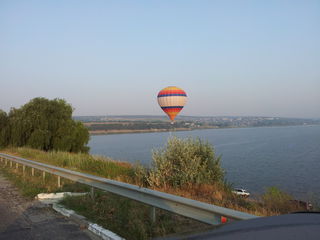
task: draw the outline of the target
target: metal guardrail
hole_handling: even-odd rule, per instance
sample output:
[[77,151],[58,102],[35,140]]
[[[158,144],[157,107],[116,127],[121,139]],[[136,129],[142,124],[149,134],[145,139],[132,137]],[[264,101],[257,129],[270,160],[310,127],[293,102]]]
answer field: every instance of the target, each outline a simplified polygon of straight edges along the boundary
[[[60,186],[60,176],[70,180],[88,185],[92,187],[106,191],[156,207],[162,209],[212,225],[217,225],[221,224],[221,217],[225,217],[229,220],[245,220],[259,217],[257,216],[234,210],[213,205],[178,196],[157,191],[145,188],[100,177],[88,174],[78,172],[50,165],[22,158],[0,153],[0,160],[7,165],[9,160],[10,165],[12,168],[12,162],[16,162],[16,168],[18,168],[18,164],[22,164],[23,174],[25,171],[25,166],[31,167],[32,171],[32,175],[34,175],[34,168],[43,171],[43,177],[45,177],[45,172],[50,173],[58,176],[58,186]],[[153,209],[153,215],[155,214],[154,207]]]

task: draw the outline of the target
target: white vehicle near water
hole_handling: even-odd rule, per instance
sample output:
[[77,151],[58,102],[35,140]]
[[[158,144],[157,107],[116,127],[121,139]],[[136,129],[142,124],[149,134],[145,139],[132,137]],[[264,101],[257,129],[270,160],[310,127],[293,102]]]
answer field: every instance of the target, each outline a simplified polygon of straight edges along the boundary
[[246,190],[242,188],[236,188],[231,192],[239,196],[248,197],[250,196],[250,193]]

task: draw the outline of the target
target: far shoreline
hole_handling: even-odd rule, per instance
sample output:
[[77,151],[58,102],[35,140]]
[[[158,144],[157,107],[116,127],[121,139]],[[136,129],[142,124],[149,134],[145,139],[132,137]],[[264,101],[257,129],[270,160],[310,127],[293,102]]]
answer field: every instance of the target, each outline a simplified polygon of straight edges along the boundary
[[179,131],[191,131],[196,129],[184,128],[176,128],[174,129],[150,129],[132,130],[105,130],[89,131],[89,134],[92,135],[103,135],[120,134],[139,133],[151,133],[162,132]]
[[121,134],[148,133],[166,132],[191,131],[198,130],[219,129],[229,129],[250,128],[259,128],[280,127],[284,127],[305,126],[320,126],[320,125],[316,124],[308,124],[306,125],[288,125],[282,126],[284,125],[264,126],[251,126],[231,127],[210,127],[194,128],[192,129],[188,128],[184,128],[164,129],[150,129],[130,130],[105,130],[89,131],[90,136],[105,135]]

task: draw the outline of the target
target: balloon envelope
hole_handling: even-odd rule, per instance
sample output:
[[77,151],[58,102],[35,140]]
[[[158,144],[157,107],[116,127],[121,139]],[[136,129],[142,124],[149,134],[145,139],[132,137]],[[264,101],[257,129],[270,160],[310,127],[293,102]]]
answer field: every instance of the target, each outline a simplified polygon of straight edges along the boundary
[[167,87],[161,90],[158,94],[158,102],[163,111],[168,115],[171,120],[172,121],[173,121],[177,114],[181,111],[185,104],[187,99],[187,95],[186,95],[185,91],[180,88],[172,86],[171,87]]

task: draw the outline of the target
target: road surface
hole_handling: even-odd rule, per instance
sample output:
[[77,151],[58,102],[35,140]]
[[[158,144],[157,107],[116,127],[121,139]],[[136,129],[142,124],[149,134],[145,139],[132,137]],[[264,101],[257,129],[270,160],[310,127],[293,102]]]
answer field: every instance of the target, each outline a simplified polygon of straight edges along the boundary
[[61,240],[66,239],[71,240],[75,239],[80,240],[100,239],[95,236],[85,229],[81,229],[82,227],[60,215],[47,206],[35,200],[28,200],[21,196],[13,185],[0,174],[0,240],[17,240],[21,239],[26,240],[44,240],[48,239]]

